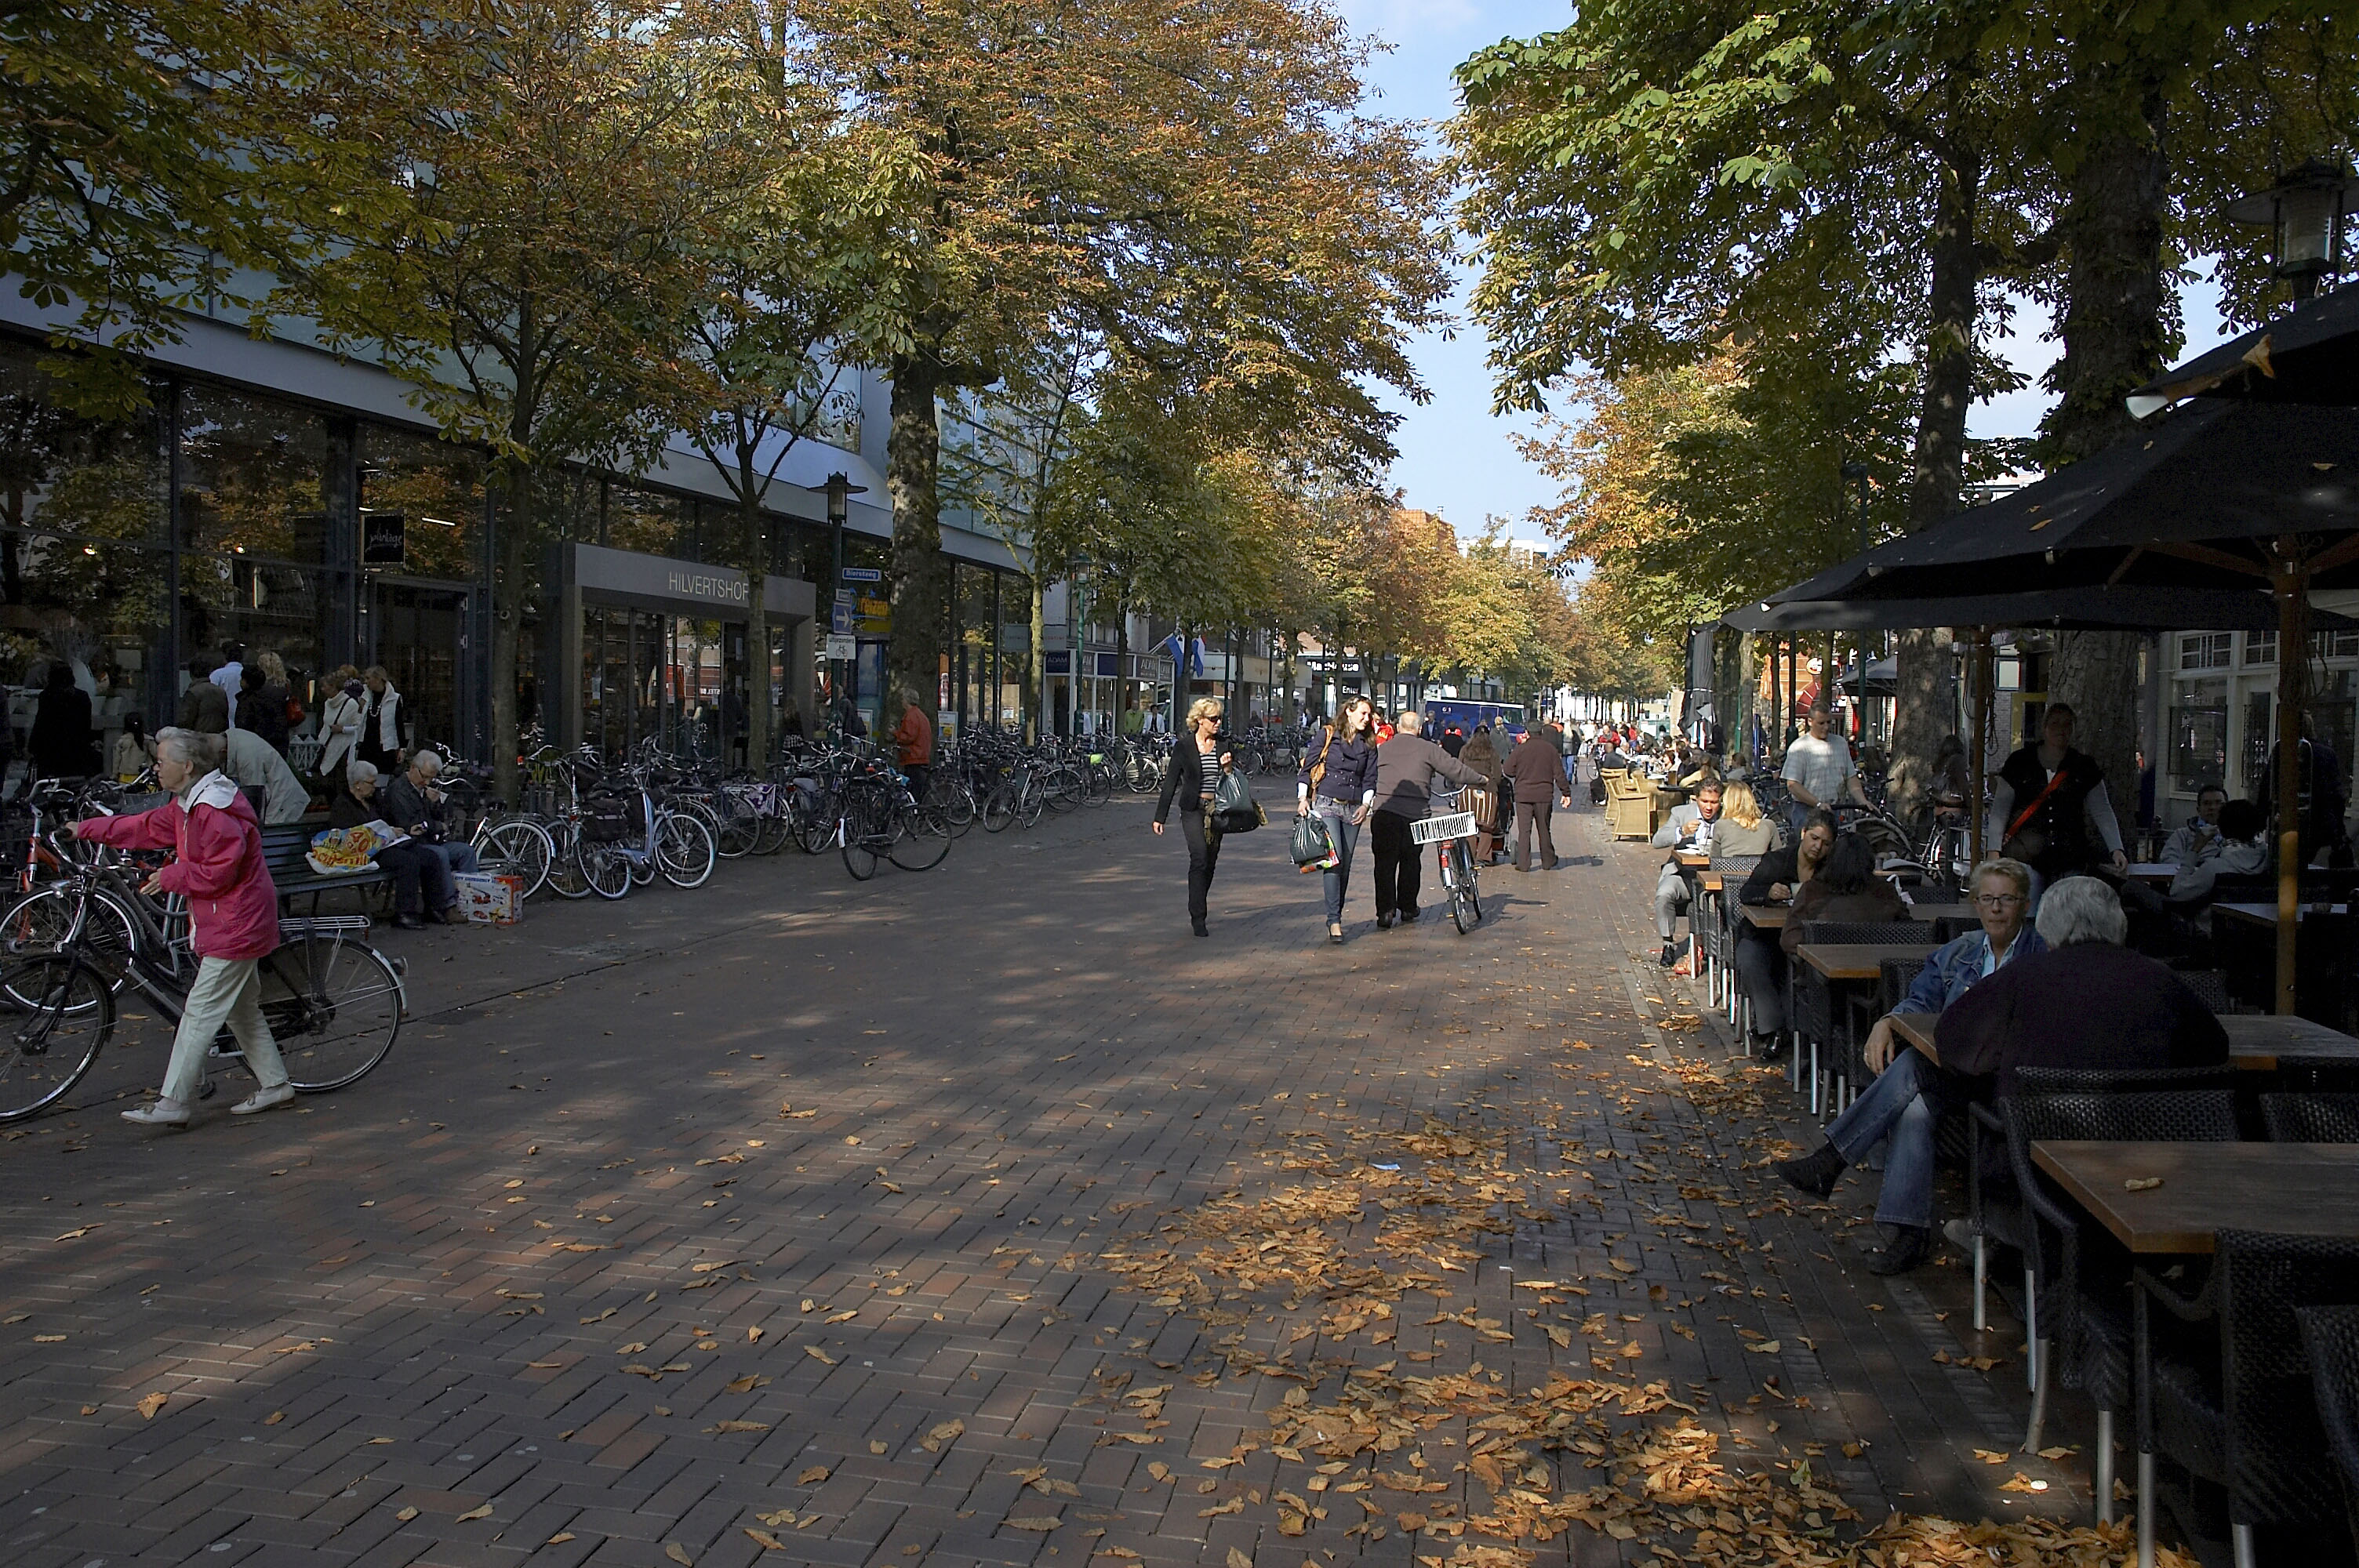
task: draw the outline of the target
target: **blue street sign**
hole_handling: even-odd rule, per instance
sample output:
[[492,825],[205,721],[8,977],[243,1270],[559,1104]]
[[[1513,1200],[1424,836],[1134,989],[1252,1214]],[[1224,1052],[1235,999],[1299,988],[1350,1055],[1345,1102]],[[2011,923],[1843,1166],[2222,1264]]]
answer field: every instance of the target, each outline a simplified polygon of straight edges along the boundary
[[882,582],[883,571],[878,568],[846,568],[842,571],[842,578],[848,581],[871,582]]
[[853,631],[852,619],[852,605],[844,603],[832,604],[831,631],[837,633],[848,633]]

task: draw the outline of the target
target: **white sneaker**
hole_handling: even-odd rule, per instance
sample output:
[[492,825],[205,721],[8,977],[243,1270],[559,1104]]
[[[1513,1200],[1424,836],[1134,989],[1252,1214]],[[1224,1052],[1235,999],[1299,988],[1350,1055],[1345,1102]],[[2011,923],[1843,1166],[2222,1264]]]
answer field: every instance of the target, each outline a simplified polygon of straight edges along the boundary
[[260,1112],[294,1100],[295,1091],[291,1083],[282,1083],[273,1087],[263,1088],[231,1108],[232,1114],[244,1116]]
[[192,1116],[186,1107],[168,1098],[160,1098],[153,1104],[121,1113],[124,1119],[138,1125],[184,1127],[190,1124]]

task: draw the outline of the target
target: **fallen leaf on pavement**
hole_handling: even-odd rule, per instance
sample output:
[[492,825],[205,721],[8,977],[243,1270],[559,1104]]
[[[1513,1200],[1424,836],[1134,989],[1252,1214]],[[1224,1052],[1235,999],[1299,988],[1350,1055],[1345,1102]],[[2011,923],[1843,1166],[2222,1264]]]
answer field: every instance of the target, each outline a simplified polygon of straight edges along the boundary
[[819,1346],[807,1345],[804,1348],[806,1356],[819,1360],[827,1365],[832,1366],[837,1364],[836,1360]]
[[143,1396],[137,1402],[136,1407],[144,1418],[151,1420],[167,1403],[167,1396],[158,1390]]
[[933,1427],[920,1445],[928,1453],[937,1453],[945,1444],[963,1434],[966,1429],[962,1420],[953,1420]]
[[396,1517],[397,1520],[405,1522],[414,1519],[419,1516],[419,1509],[414,1506],[408,1506],[397,1511]]
[[693,1559],[684,1547],[676,1541],[666,1543],[665,1552],[666,1557],[685,1568],[693,1568]]
[[1023,1530],[1046,1533],[1060,1527],[1061,1519],[1053,1516],[1028,1516],[1025,1517],[1010,1517],[1005,1520],[1006,1527]]
[[805,1486],[821,1483],[828,1479],[832,1472],[829,1467],[821,1465],[807,1468],[797,1476],[797,1484]]
[[724,1420],[705,1430],[709,1433],[729,1433],[767,1431],[771,1429],[770,1423],[736,1420]]
[[755,1374],[748,1374],[734,1379],[725,1385],[726,1391],[736,1393],[748,1392],[770,1383],[772,1379],[766,1376]]
[[475,1509],[457,1516],[458,1522],[464,1522],[489,1517],[493,1511],[492,1505],[487,1503],[479,1506]]
[[745,1526],[745,1533],[753,1540],[766,1551],[785,1551],[784,1543],[766,1530]]
[[53,1241],[60,1241],[82,1238],[101,1226],[104,1222],[92,1222],[92,1223],[69,1231],[53,1238]]
[[574,1532],[569,1531],[560,1531],[551,1536],[544,1544],[549,1545],[561,1544],[576,1539]]

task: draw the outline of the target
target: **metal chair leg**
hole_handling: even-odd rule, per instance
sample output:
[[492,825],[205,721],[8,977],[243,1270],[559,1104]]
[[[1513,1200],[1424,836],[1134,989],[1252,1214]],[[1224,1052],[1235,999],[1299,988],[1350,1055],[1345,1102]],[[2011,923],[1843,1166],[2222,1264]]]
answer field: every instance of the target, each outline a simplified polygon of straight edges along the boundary
[[2232,1523],[2232,1544],[2234,1568],[2256,1568],[2253,1528],[2250,1524]]
[[2153,1453],[2141,1451],[2137,1457],[2136,1504],[2137,1568],[2155,1568],[2156,1558],[2154,1512],[2155,1476]]
[[1987,1238],[1981,1230],[1975,1230],[1973,1246],[1973,1272],[1974,1289],[1973,1327],[1976,1333],[1985,1332],[1987,1325],[1986,1303],[1988,1256]]
[[2024,1276],[2025,1324],[2027,1349],[2027,1387],[2036,1393],[2040,1385],[2041,1342],[2038,1332],[2036,1292],[2036,1274],[2030,1263],[2027,1260]]
[[2114,1411],[2102,1408],[2098,1412],[2094,1476],[2098,1521],[2102,1524],[2114,1523]]
[[2044,1423],[2051,1378],[2052,1344],[2033,1340],[2038,1370],[2035,1377],[2031,1407],[2022,1453],[2036,1454],[2038,1450]]

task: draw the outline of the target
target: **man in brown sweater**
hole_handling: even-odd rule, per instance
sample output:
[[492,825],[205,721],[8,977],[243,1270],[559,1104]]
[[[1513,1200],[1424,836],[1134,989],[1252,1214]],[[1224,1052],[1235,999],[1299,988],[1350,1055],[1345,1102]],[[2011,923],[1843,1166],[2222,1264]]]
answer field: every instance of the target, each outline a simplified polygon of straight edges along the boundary
[[1505,780],[1514,790],[1516,824],[1515,869],[1521,873],[1530,870],[1530,840],[1537,830],[1542,870],[1553,870],[1559,862],[1552,840],[1550,816],[1558,801],[1569,807],[1571,802],[1560,752],[1544,729],[1533,728],[1509,756],[1505,766]]

